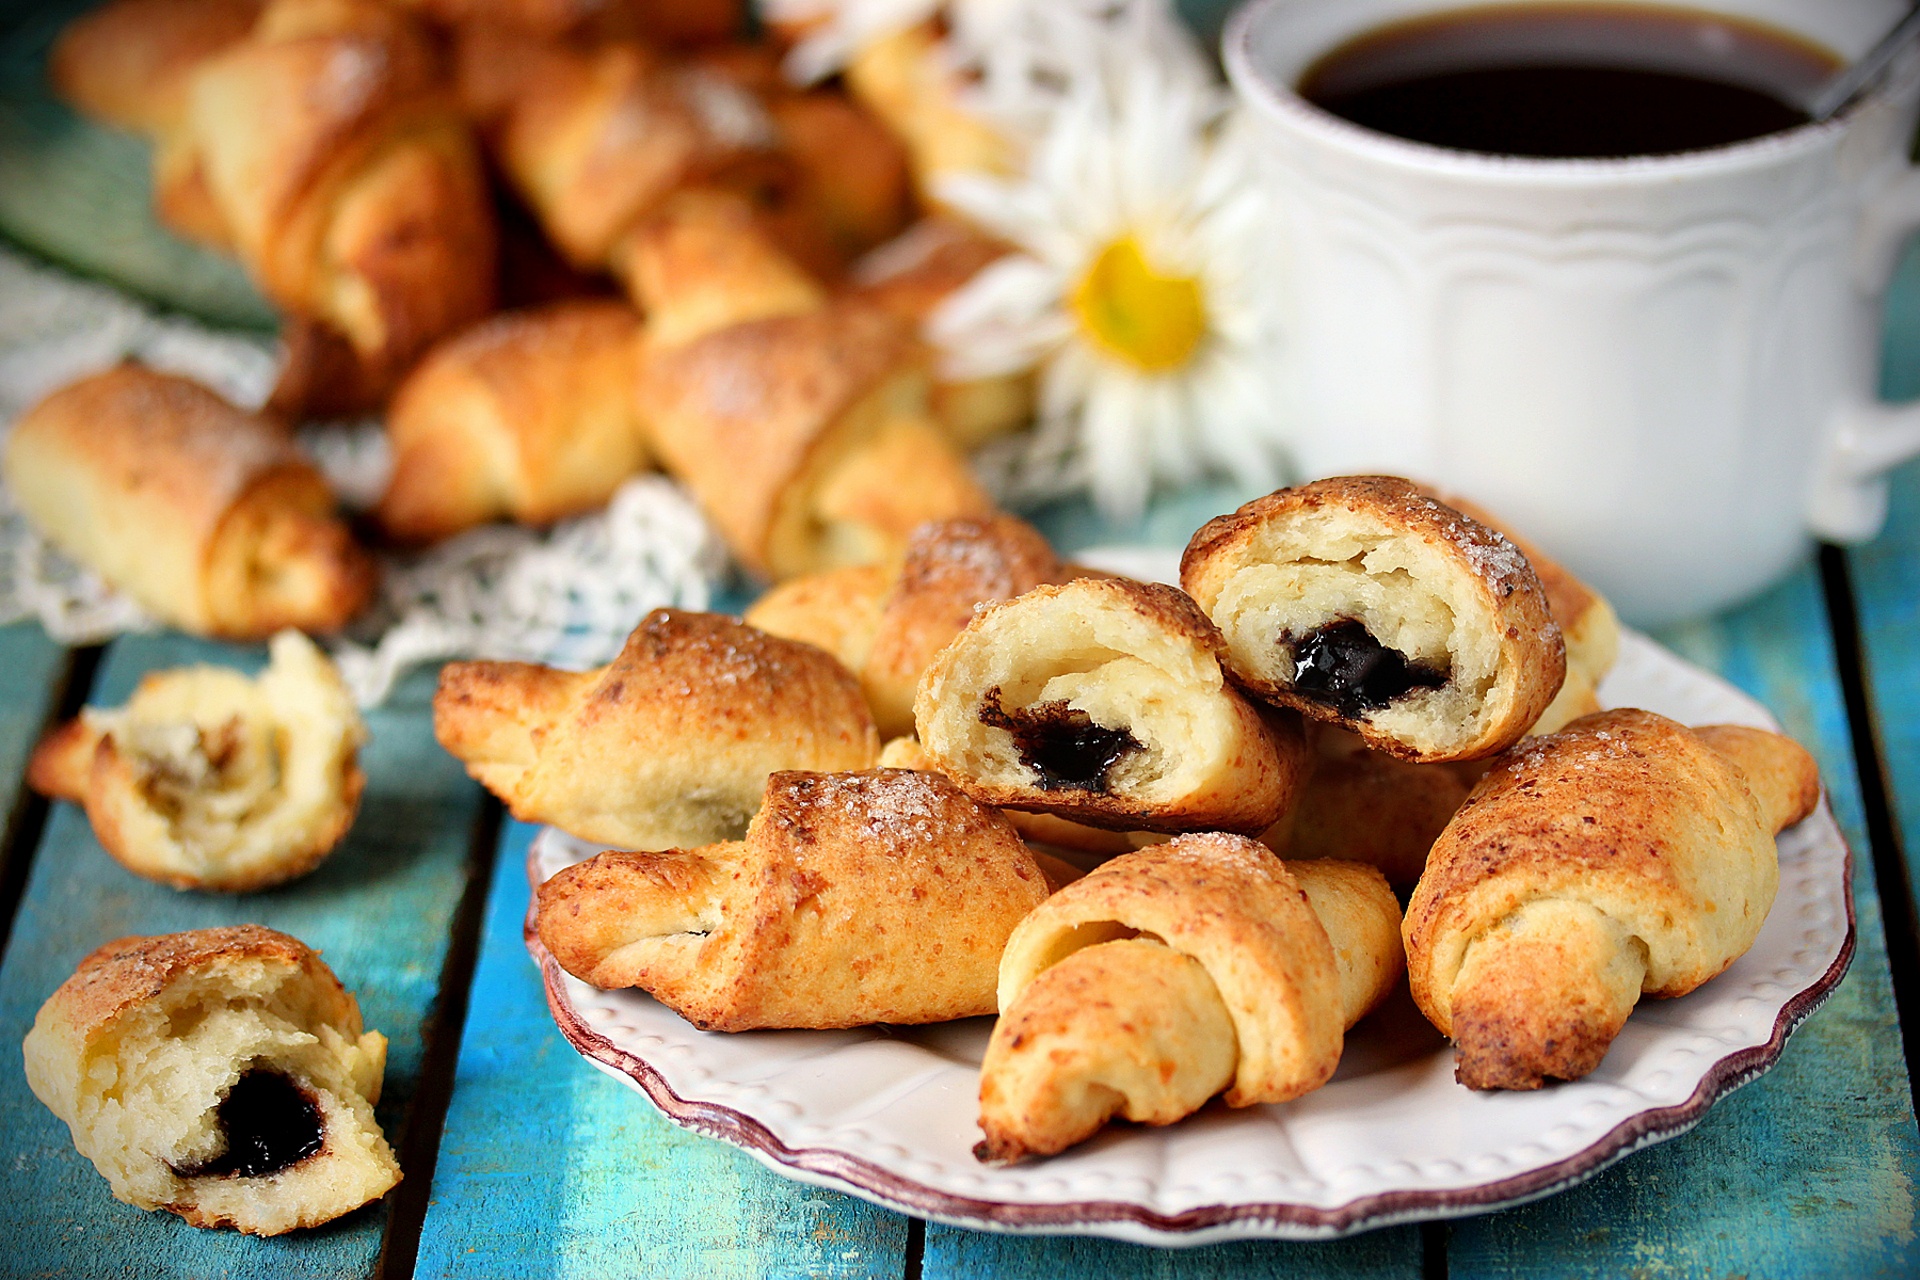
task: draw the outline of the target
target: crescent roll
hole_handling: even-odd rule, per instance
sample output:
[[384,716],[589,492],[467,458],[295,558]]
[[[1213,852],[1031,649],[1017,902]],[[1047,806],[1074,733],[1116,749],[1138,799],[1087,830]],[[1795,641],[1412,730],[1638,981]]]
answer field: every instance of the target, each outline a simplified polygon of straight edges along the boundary
[[877,1023],[922,1023],[992,1013],[1001,948],[1021,917],[1045,900],[1050,886],[1040,866],[1001,816],[976,804],[940,774],[879,770],[850,773],[779,772],[768,778],[764,803],[742,841],[657,853],[609,852],[559,873],[539,889],[537,927],[542,941],[565,970],[600,988],[642,987],[702,1030],[731,1031],[777,1027],[831,1028]]
[[437,540],[500,517],[536,525],[604,506],[620,484],[646,466],[651,454],[631,394],[639,315],[617,301],[581,300],[497,316],[438,346],[401,386],[386,417],[395,468],[377,513],[382,526],[396,538],[413,541]]
[[1779,735],[1727,725],[1693,730],[1645,710],[1614,710],[1583,718],[1556,734],[1530,740],[1499,759],[1437,841],[1407,909],[1405,938],[1412,992],[1423,1013],[1458,1046],[1457,1079],[1470,1087],[1527,1089],[1584,1076],[1597,1066],[1641,995],[1682,996],[1720,973],[1752,945],[1773,903],[1779,874],[1774,834],[1811,813],[1820,795],[1817,768],[1802,747]]
[[374,1116],[385,1068],[387,1041],[379,1032],[364,1031],[357,1003],[315,951],[290,936],[257,926],[242,925],[112,941],[89,955],[40,1009],[24,1042],[25,1076],[35,1095],[69,1127],[76,1147],[107,1180],[116,1198],[144,1209],[170,1211],[192,1224],[267,1236],[330,1221],[383,1196],[402,1174]]
[[455,662],[443,667],[434,703],[435,732],[440,743],[521,820],[555,825],[582,838],[628,849],[689,847],[740,837],[759,804],[767,775],[785,769],[847,770],[871,767],[879,752],[878,737],[856,681],[833,657],[811,646],[774,637],[722,615],[662,609],[647,615],[609,666],[578,673],[514,662]]
[[235,639],[264,639],[282,628],[335,631],[367,605],[375,586],[375,565],[334,512],[335,499],[324,478],[278,425],[238,409],[196,382],[129,364],[76,382],[50,395],[18,419],[6,441],[5,478],[16,505],[43,535],[157,616],[192,633]]
[[664,226],[645,228],[629,241],[624,274],[640,291],[649,322],[638,369],[640,402],[662,464],[694,493],[736,554],[748,567],[775,580],[899,555],[910,532],[928,520],[988,513],[993,506],[943,432],[929,417],[925,354],[907,326],[885,310],[849,297],[832,301],[793,284],[796,271],[767,243],[742,235],[722,254],[701,221],[727,217],[721,200],[684,204]]
[[481,319],[493,305],[496,228],[477,149],[443,84],[438,56],[428,36],[401,11],[357,0],[273,0],[250,36],[201,64],[191,83],[190,128],[208,190],[242,262],[263,292],[279,306],[337,332],[349,345],[371,389],[387,390],[435,339]]
[[1260,698],[1357,732],[1372,746],[1411,761],[1483,759],[1513,745],[1538,720],[1560,689],[1566,667],[1563,641],[1539,581],[1522,553],[1503,536],[1394,477],[1340,477],[1275,492],[1197,530],[1182,558],[1181,583],[1223,633],[1233,679]]
[[1172,1124],[1223,1091],[1228,1106],[1285,1102],[1323,1085],[1338,1065],[1346,1030],[1386,997],[1402,972],[1398,904],[1377,870],[1348,862],[1282,862],[1254,840],[1222,834],[1194,834],[1117,858],[1062,889],[1018,925],[1000,961],[1000,1013],[982,1065],[980,1159],[1001,1161],[1056,1153],[1091,1136],[1114,1116],[1149,1124]]
[[1294,806],[1260,838],[1285,859],[1345,859],[1376,867],[1397,890],[1409,889],[1419,880],[1431,847],[1465,800],[1473,784],[1458,765],[1412,763],[1366,747],[1357,737],[1330,726],[1315,725],[1309,735],[1314,744],[1309,772]]
[[138,875],[182,888],[249,893],[307,874],[333,850],[352,824],[365,782],[356,757],[367,731],[332,662],[304,636],[290,630],[272,638],[270,666],[255,680],[225,667],[199,666],[148,674],[124,708],[87,710],[49,735],[34,752],[26,776],[36,791],[83,805],[97,837],[115,859]]
[[1264,831],[1289,807],[1305,770],[1307,748],[1297,720],[1279,715],[1268,721],[1224,680],[1218,633],[1185,595],[1170,587],[1116,579],[1083,579],[1041,588],[983,610],[940,654],[921,681],[915,708],[919,740],[932,762],[985,804],[1050,813],[1107,829],[1173,831],[1207,830]]
[[748,622],[770,632],[813,643],[832,652],[859,675],[883,739],[914,732],[913,703],[920,679],[940,651],[972,621],[977,606],[1015,597],[1036,586],[1064,580],[1070,573],[1037,530],[1012,516],[996,515],[927,522],[910,535],[902,562],[891,572],[878,566],[857,566],[794,579],[770,590],[745,614]]

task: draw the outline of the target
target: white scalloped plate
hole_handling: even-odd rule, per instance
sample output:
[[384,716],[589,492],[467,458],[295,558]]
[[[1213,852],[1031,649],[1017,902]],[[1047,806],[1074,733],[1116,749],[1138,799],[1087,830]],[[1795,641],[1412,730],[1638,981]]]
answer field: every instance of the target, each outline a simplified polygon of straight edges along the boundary
[[[1781,892],[1754,948],[1720,977],[1684,999],[1643,1002],[1592,1076],[1537,1092],[1477,1094],[1454,1083],[1452,1054],[1402,992],[1351,1032],[1340,1071],[1326,1087],[1292,1103],[1233,1111],[1217,1103],[1167,1129],[1118,1126],[1062,1156],[1005,1169],[974,1160],[977,1067],[991,1026],[986,1018],[932,1027],[823,1032],[701,1033],[643,993],[598,991],[563,974],[527,927],[560,1031],[592,1062],[639,1089],[676,1124],[738,1144],[780,1174],[848,1192],[907,1213],[978,1229],[1094,1234],[1159,1245],[1193,1245],[1243,1237],[1322,1238],[1390,1223],[1478,1212],[1542,1196],[1580,1182],[1627,1153],[1690,1129],[1716,1100],[1774,1064],[1790,1032],[1822,1002],[1844,973],[1854,946],[1849,851],[1824,801],[1815,815],[1780,838]],[[1601,693],[1608,706],[1642,705],[1690,723],[1735,722],[1777,727],[1757,702],[1632,633]],[[533,843],[528,870],[535,883],[598,849],[549,829]]]

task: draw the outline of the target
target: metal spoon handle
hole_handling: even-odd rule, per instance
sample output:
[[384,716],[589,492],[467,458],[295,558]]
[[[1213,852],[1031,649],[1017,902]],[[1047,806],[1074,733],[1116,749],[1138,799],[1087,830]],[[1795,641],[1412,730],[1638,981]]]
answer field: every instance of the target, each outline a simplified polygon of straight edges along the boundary
[[1920,6],[1917,6],[1864,55],[1829,82],[1813,99],[1807,108],[1811,121],[1818,122],[1829,119],[1851,104],[1887,67],[1910,40],[1920,33]]

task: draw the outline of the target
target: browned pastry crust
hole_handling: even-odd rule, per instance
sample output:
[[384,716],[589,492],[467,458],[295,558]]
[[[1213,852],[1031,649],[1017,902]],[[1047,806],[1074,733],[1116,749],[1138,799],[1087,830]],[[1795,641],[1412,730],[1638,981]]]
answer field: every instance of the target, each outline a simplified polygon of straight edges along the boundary
[[250,37],[203,63],[192,78],[191,132],[208,188],[241,259],[263,291],[278,305],[336,331],[350,344],[371,383],[388,388],[436,338],[479,319],[492,307],[496,229],[476,149],[444,86],[439,58],[427,37],[399,11],[354,0],[274,0]]
[[770,632],[821,645],[859,675],[883,739],[913,733],[913,703],[919,681],[938,653],[972,621],[978,605],[1013,598],[1036,586],[1064,580],[1072,574],[1038,532],[1013,516],[996,515],[927,522],[912,533],[898,567],[860,566],[796,578],[773,588],[747,611],[745,620]]
[[[165,1209],[200,1227],[229,1227],[260,1236],[320,1225],[385,1194],[400,1178],[400,1170],[372,1115],[384,1072],[386,1041],[378,1032],[363,1032],[358,1004],[314,951],[287,935],[251,924],[113,941],[93,952],[41,1008],[23,1046],[28,1081],[37,1097],[70,1127],[77,1148],[107,1177],[117,1198],[146,1209]],[[263,1077],[280,1085],[254,1090],[276,1105],[268,1127],[312,1126],[311,1141],[286,1152],[287,1133],[230,1133],[229,1096]],[[262,1138],[260,1152],[236,1148],[242,1138]],[[283,1161],[270,1170],[248,1167],[271,1156]]]
[[1113,1115],[1152,1124],[1172,1123],[1221,1090],[1232,1107],[1287,1101],[1323,1085],[1338,1064],[1345,1030],[1382,1000],[1401,974],[1397,904],[1378,871],[1352,863],[1281,862],[1268,849],[1244,837],[1197,833],[1117,858],[1056,893],[1016,928],[1000,962],[1001,1014],[982,1065],[980,1158],[1001,1161],[1055,1153],[1090,1136]]
[[1774,832],[1810,813],[1819,793],[1812,759],[1789,738],[1719,725],[1697,732],[1647,711],[1618,709],[1583,718],[1559,733],[1529,740],[1498,760],[1436,843],[1409,905],[1404,929],[1412,991],[1423,1012],[1457,1043],[1459,1080],[1473,1088],[1536,1088],[1551,1079],[1574,1079],[1593,1071],[1641,995],[1682,996],[1721,972],[1753,944],[1779,884]]
[[1376,748],[1415,761],[1469,760],[1495,755],[1524,736],[1559,692],[1565,669],[1564,643],[1537,578],[1521,553],[1509,540],[1396,477],[1364,476],[1321,480],[1259,498],[1197,530],[1182,559],[1182,584],[1222,631],[1234,680],[1263,699],[1357,732]]
[[47,76],[57,95],[88,115],[106,123],[157,137],[173,134],[185,126],[188,107],[188,79],[202,61],[246,36],[259,16],[263,0],[112,0],[75,18],[62,31],[49,56]]
[[256,680],[224,667],[196,666],[148,673],[124,708],[88,709],[44,738],[31,757],[26,780],[37,792],[81,804],[102,847],[133,873],[183,889],[249,893],[307,874],[335,848],[354,821],[365,780],[356,758],[366,730],[334,666],[309,640],[291,630],[273,637],[271,664]]
[[829,655],[809,645],[775,638],[725,616],[664,609],[648,614],[610,665],[581,674],[510,662],[459,662],[444,667],[434,705],[437,739],[522,820],[554,824],[583,838],[629,849],[688,847],[739,837],[759,804],[767,775],[785,769],[839,770],[869,768],[879,754],[877,735],[855,679]]
[[645,467],[650,451],[632,399],[632,371],[639,331],[639,316],[621,301],[581,300],[499,315],[438,346],[402,385],[386,418],[395,470],[377,511],[382,527],[399,539],[422,541],[439,539],[503,516],[525,523],[546,523],[604,505],[623,481]]
[[1005,172],[1016,162],[1016,150],[1009,140],[958,101],[965,83],[960,72],[950,64],[935,22],[927,22],[869,42],[856,53],[843,74],[853,96],[888,124],[906,146],[922,198],[930,204],[937,203],[940,176],[958,172]]
[[538,897],[539,936],[564,969],[599,987],[643,987],[699,1028],[724,1032],[776,1027],[832,1028],[876,1023],[922,1023],[992,1013],[1000,950],[1015,924],[1050,892],[1044,873],[1002,817],[976,804],[938,774],[882,770],[839,774],[780,772],[768,778],[765,801],[742,842],[657,853],[609,852],[562,872],[541,886]]
[[1060,815],[1087,824],[1125,831],[1266,830],[1291,804],[1303,774],[1307,749],[1297,718],[1278,716],[1270,724],[1223,679],[1218,633],[1185,595],[1171,587],[1113,579],[1081,578],[984,608],[935,661],[922,680],[915,707],[919,740],[934,764],[985,804]]
[[1260,838],[1285,859],[1343,858],[1378,868],[1396,889],[1408,889],[1418,881],[1432,845],[1464,801],[1472,785],[1456,765],[1411,763],[1366,747],[1357,737],[1323,724],[1310,734],[1315,746],[1309,774],[1292,809]]
[[900,231],[910,212],[910,191],[906,158],[898,142],[883,125],[849,99],[832,92],[777,95],[768,104],[784,153],[794,161],[798,174],[798,196],[807,213],[825,230],[843,262],[848,262]]
[[237,639],[262,639],[287,626],[317,632],[340,628],[370,600],[376,579],[373,563],[334,514],[334,498],[325,480],[278,425],[239,410],[196,382],[129,364],[89,377],[53,393],[18,419],[6,443],[5,475],[15,502],[41,533],[158,616],[191,632]]

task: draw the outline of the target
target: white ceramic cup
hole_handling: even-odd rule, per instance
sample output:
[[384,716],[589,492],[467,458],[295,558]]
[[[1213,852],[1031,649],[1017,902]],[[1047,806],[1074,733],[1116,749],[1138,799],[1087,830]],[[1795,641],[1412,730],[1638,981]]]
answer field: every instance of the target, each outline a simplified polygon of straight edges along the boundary
[[[1906,161],[1920,89],[1920,57],[1908,56],[1878,92],[1840,119],[1704,152],[1614,160],[1549,160],[1477,155],[1413,143],[1355,126],[1302,100],[1293,87],[1315,59],[1356,35],[1409,16],[1465,7],[1463,0],[1254,0],[1235,15],[1225,34],[1225,64],[1255,129],[1275,203],[1274,284],[1290,301],[1284,353],[1296,460],[1307,477],[1386,470],[1426,480],[1482,503],[1607,593],[1627,618],[1646,626],[1714,610],[1757,592],[1799,563],[1815,537],[1856,541],[1876,534],[1886,515],[1886,469],[1920,450],[1920,407],[1894,407],[1877,399],[1882,294],[1907,234],[1920,225],[1920,174]],[[1905,0],[1698,0],[1687,7],[1758,20],[1810,38],[1847,59],[1858,57],[1906,12]]]

